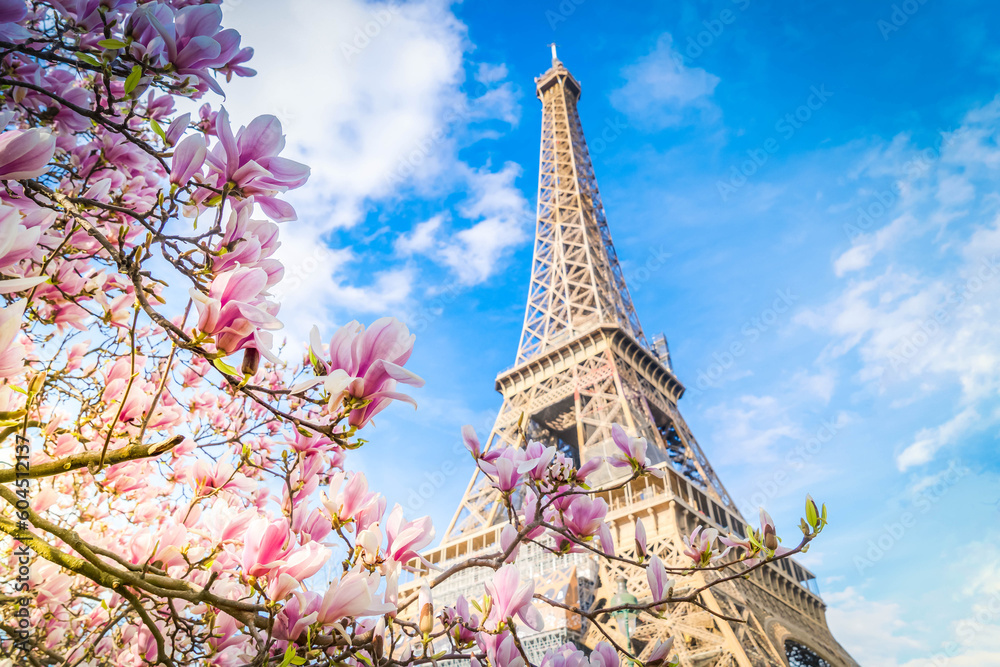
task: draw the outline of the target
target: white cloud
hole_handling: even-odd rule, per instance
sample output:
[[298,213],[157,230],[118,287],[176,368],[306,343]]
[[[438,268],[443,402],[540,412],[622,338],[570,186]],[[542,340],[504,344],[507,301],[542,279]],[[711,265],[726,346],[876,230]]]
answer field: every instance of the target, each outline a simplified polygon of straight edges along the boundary
[[428,252],[435,244],[437,235],[446,216],[439,213],[428,220],[417,224],[409,235],[401,235],[395,240],[394,247],[397,253],[405,256]]
[[898,603],[868,600],[861,592],[850,586],[841,591],[824,594],[824,599],[828,606],[826,614],[828,625],[837,639],[859,664],[883,667],[902,667],[903,663],[896,661],[900,653],[924,649],[923,644],[915,639],[897,634],[907,630],[907,623],[901,618],[903,609]]
[[622,70],[624,85],[611,93],[611,101],[614,107],[652,129],[680,125],[716,116],[719,112],[710,99],[719,81],[718,77],[701,68],[685,66],[681,55],[674,49],[672,36],[665,32],[659,38],[653,50]]
[[860,239],[856,239],[853,246],[842,254],[834,263],[835,274],[840,277],[849,272],[860,270],[870,265],[873,259],[877,254],[897,241],[903,234],[908,225],[912,224],[912,216],[904,215],[898,217],[885,227],[870,235],[865,235]]
[[717,443],[717,449],[723,449],[721,458],[730,464],[743,462],[756,463],[775,459],[777,451],[776,444],[785,439],[803,437],[803,430],[788,416],[788,403],[773,396],[763,396],[743,395],[734,403],[714,405],[705,411],[706,418],[716,425],[711,441]]
[[528,223],[532,220],[527,201],[513,183],[522,171],[518,164],[509,162],[498,172],[483,169],[471,171],[467,176],[471,191],[469,197],[457,207],[463,219],[477,221],[470,227],[456,231],[447,229],[445,216],[439,215],[416,225],[410,234],[399,237],[395,244],[396,251],[404,256],[418,254],[430,257],[450,268],[461,284],[469,286],[484,282],[496,272],[512,249],[523,244],[527,239]]
[[[853,246],[832,262],[837,276],[851,275],[839,294],[824,306],[797,313],[795,322],[833,334],[820,359],[825,363],[854,351],[861,363],[857,378],[879,394],[891,389],[907,395],[895,398],[895,406],[905,406],[917,398],[950,386],[960,390],[952,418],[923,427],[898,454],[896,464],[902,470],[930,462],[941,449],[999,421],[995,403],[1000,394],[1000,338],[996,334],[996,322],[1000,321],[1000,219],[994,185],[1000,174],[1000,100],[968,113],[959,128],[942,134],[940,148],[919,148],[904,134],[864,155],[848,178],[862,183],[856,202],[868,217],[858,216],[869,229],[854,235]],[[891,188],[880,185],[890,178]]]
[[520,166],[509,161],[499,172],[478,170],[469,177],[474,193],[459,209],[466,218],[478,220],[472,227],[457,232],[450,240],[446,241],[441,251],[444,263],[452,269],[462,283],[470,285],[482,282],[495,272],[501,259],[513,248],[522,244],[527,238],[528,225],[532,218],[527,202],[519,190],[514,187],[513,182],[521,173]]
[[[300,220],[283,225],[281,257],[298,286],[308,286],[308,299],[292,287],[284,288],[282,315],[291,338],[302,338],[313,320],[334,320],[344,311],[379,314],[404,310],[422,276],[416,262],[401,268],[373,269],[363,247],[327,249],[332,231],[349,229],[361,222],[375,206],[413,198],[438,201],[443,193],[467,193],[465,202],[452,211],[444,205],[410,235],[396,240],[395,249],[402,255],[425,254],[453,269],[463,285],[481,281],[498,270],[510,245],[523,241],[523,220],[515,220],[514,202],[524,202],[514,180],[517,174],[508,164],[494,173],[488,166],[470,165],[457,156],[461,147],[496,134],[498,124],[516,125],[521,110],[504,64],[473,63],[475,83],[465,94],[465,54],[472,49],[464,27],[445,0],[419,0],[399,4],[353,0],[289,0],[278,13],[265,0],[248,0],[225,7],[227,25],[237,28],[256,51],[252,64],[258,71],[257,77],[234,80],[228,87],[226,105],[236,122],[244,124],[257,115],[270,112],[280,118],[288,141],[285,155],[311,165],[312,175],[305,188],[289,194]],[[440,238],[446,222],[452,238]]]
[[977,427],[982,426],[982,419],[980,415],[971,405],[943,424],[930,428],[925,428],[918,432],[913,443],[908,446],[897,455],[896,462],[900,471],[904,471],[914,466],[923,464],[931,461],[939,450],[949,445],[953,445],[961,438]]

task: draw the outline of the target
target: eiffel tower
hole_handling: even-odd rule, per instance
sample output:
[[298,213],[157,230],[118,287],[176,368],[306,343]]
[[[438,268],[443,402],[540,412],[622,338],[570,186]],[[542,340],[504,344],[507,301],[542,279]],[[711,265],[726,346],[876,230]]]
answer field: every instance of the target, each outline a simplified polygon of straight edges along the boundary
[[[647,341],[634,309],[611,238],[577,108],[582,86],[558,59],[553,44],[551,68],[534,81],[543,107],[536,235],[526,313],[515,365],[499,374],[495,383],[504,400],[486,447],[520,446],[520,427],[528,437],[555,446],[578,462],[612,453],[611,425],[617,423],[648,441],[651,461],[666,472],[663,480],[647,476],[618,489],[600,492],[609,505],[608,517],[619,555],[635,559],[634,522],[643,520],[651,550],[669,566],[689,567],[681,539],[699,524],[743,535],[747,524],[680,415],[677,404],[685,389],[673,373],[664,336]],[[794,560],[782,559],[755,571],[748,579],[725,583],[702,593],[699,605],[677,604],[658,620],[644,615],[628,639],[620,635],[616,623],[606,615],[593,622],[539,605],[545,616],[545,628],[521,639],[534,664],[548,648],[570,641],[591,647],[603,638],[597,623],[644,659],[658,639],[675,638],[675,649],[683,667],[800,665],[845,667],[857,664],[835,640],[825,622],[825,608],[811,572]],[[640,600],[649,595],[644,570],[620,563],[600,561],[587,554],[554,555],[534,545],[524,545],[516,562],[523,575],[535,578],[536,591],[591,610],[606,607],[622,582]],[[489,479],[476,470],[440,545],[424,555],[431,563],[443,565],[497,549],[505,514]],[[434,590],[436,604],[450,604],[459,593],[478,597],[492,570],[471,567]],[[610,487],[624,475],[606,464],[588,480]],[[678,591],[705,583],[707,574],[696,574],[678,581]]]

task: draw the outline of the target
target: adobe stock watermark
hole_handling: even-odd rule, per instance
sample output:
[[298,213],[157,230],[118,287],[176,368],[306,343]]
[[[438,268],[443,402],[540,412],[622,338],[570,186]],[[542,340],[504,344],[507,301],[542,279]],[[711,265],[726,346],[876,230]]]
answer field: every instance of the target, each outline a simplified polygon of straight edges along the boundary
[[[848,222],[843,225],[843,229],[849,241],[853,242],[862,236],[866,232],[872,229],[879,220],[889,212],[902,196],[903,190],[899,180],[895,180],[887,189],[876,192],[872,200],[867,204],[856,208],[856,220],[852,223]],[[918,155],[904,164],[903,169],[906,177],[911,180],[925,174],[940,157],[939,151],[932,148],[926,148],[918,153]]]
[[747,516],[753,516],[759,507],[765,506],[768,501],[776,497],[789,482],[796,479],[795,472],[800,470],[823,450],[848,423],[846,418],[840,416],[832,419],[823,419],[811,436],[789,451],[784,460],[784,465],[765,478],[758,481],[752,494],[741,500],[740,505]]
[[941,650],[936,652],[930,657],[926,659],[929,666],[938,667],[950,664],[950,659],[961,655],[970,646],[974,645],[977,640],[981,640],[985,633],[995,631],[995,627],[1000,619],[1000,592],[994,592],[984,605],[974,605],[974,612],[969,616],[957,622],[954,627],[956,640],[943,643]]
[[[888,373],[890,377],[912,362],[928,344],[942,332],[944,325],[950,321],[955,312],[960,310],[969,303],[990,283],[996,280],[1000,272],[1000,254],[995,254],[991,257],[983,259],[973,275],[957,285],[945,295],[944,303],[931,315],[918,324],[912,332],[902,338],[888,353],[889,368]],[[883,372],[883,381],[888,378]]]
[[888,41],[891,35],[900,30],[929,0],[903,0],[902,2],[892,5],[888,19],[881,18],[876,22],[876,26],[881,34],[884,41]]
[[591,155],[598,155],[607,149],[608,146],[621,136],[625,129],[629,128],[628,123],[617,115],[614,120],[607,117],[600,133],[595,140],[588,140],[588,148]]
[[[474,462],[460,435],[447,454],[441,453],[442,462],[436,469],[429,472],[425,472],[422,478],[410,488],[403,506],[404,516],[408,517],[425,507],[455,474],[471,475],[476,469]],[[495,422],[495,417],[488,417],[476,428],[477,434],[481,438],[483,434],[490,435]],[[488,445],[488,441],[481,441],[484,448]]]
[[[674,53],[674,61],[680,66],[685,66],[702,56],[716,41],[726,31],[727,27],[735,23],[739,15],[735,10],[728,8],[723,8],[715,17],[701,21],[704,28],[693,36],[689,36],[683,45],[678,44],[677,49]],[[731,0],[732,4],[742,13],[751,6],[751,0]]]
[[697,371],[694,386],[688,388],[688,393],[697,396],[710,388],[718,388],[718,383],[725,375],[747,351],[749,346],[759,340],[762,335],[774,327],[800,298],[789,289],[775,291],[775,297],[769,306],[760,311],[757,315],[746,320],[740,328],[741,337],[733,340],[721,351],[717,351],[712,354],[713,363]]
[[895,521],[884,524],[878,536],[869,540],[864,556],[855,556],[853,563],[860,574],[873,567],[885,557],[903,538],[908,531],[918,524],[919,516],[928,514],[946,494],[951,489],[962,479],[971,473],[970,469],[953,460],[949,466],[934,483],[918,493],[913,500],[913,510],[903,511]]
[[[418,140],[412,148],[402,155],[393,168],[385,173],[384,179],[384,185],[390,189],[414,175],[418,170],[431,156],[435,148],[441,144],[448,138],[451,128],[473,118],[473,104],[464,104],[446,109],[442,115],[440,123],[429,133]],[[485,95],[490,89],[480,81],[467,99],[471,101]]]
[[334,267],[334,254],[328,246],[321,242],[314,246],[310,253],[299,257],[294,264],[286,262],[282,280],[269,291],[276,302],[281,303],[285,295],[299,290],[304,287],[309,287],[318,276],[329,277]]
[[629,293],[638,293],[642,288],[646,284],[666,265],[667,260],[671,255],[663,244],[649,250],[649,254],[645,262],[639,266],[634,268],[630,267],[628,271],[623,273],[623,277],[629,288]]
[[718,179],[716,185],[720,196],[724,203],[733,194],[742,187],[769,161],[770,157],[781,149],[781,140],[788,141],[807,123],[813,118],[815,113],[821,109],[834,94],[826,88],[825,83],[818,86],[811,86],[809,94],[804,103],[777,119],[774,128],[780,137],[770,136],[759,146],[746,151],[747,159],[740,163],[730,167],[728,179]]
[[353,34],[349,41],[341,41],[339,47],[342,55],[348,64],[365,50],[399,14],[399,8],[395,5],[389,5],[386,7],[380,8],[371,14],[371,18],[362,25],[355,26]]
[[545,17],[551,29],[555,30],[559,24],[566,22],[586,0],[561,0],[556,7],[545,10]]
[[427,329],[429,325],[442,316],[447,306],[453,303],[466,290],[459,283],[449,282],[442,292],[429,299],[421,300],[420,309],[407,318],[408,326],[413,333],[421,333]]

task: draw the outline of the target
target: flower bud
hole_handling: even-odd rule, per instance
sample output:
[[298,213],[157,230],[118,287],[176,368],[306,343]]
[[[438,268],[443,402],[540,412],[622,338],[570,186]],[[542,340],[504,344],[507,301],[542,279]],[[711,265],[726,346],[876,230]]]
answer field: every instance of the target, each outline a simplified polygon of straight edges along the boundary
[[28,390],[29,395],[36,395],[42,388],[46,378],[47,372],[43,371],[33,375],[29,383]]
[[418,626],[419,631],[427,636],[433,629],[434,624],[433,605],[429,587],[426,583],[421,586],[419,593],[418,600],[420,611]]
[[764,545],[768,550],[773,551],[777,549],[778,545],[778,541],[772,526],[766,526],[764,533]]
[[806,519],[809,525],[816,528],[819,518],[819,509],[817,505],[810,495],[807,495],[806,504]]
[[244,355],[242,363],[241,370],[244,376],[251,376],[255,375],[259,367],[260,357],[261,356],[259,350],[255,348],[246,348],[244,351]]

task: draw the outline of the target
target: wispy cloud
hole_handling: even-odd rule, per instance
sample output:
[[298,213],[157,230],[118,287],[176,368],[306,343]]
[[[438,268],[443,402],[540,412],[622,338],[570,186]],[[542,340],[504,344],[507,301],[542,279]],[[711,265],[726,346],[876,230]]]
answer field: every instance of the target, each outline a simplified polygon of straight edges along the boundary
[[625,84],[610,94],[613,106],[644,126],[652,130],[707,120],[715,117],[720,113],[711,98],[719,81],[718,77],[699,67],[689,67],[684,64],[682,56],[674,48],[672,35],[665,33],[659,37],[653,50],[622,70]]

